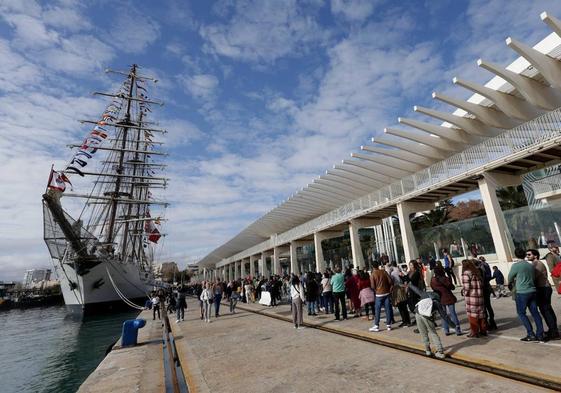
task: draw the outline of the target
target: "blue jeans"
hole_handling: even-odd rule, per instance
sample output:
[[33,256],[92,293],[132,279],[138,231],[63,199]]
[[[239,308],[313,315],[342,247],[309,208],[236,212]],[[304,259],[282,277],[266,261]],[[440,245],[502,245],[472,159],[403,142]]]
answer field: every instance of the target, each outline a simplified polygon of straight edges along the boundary
[[386,318],[386,325],[390,327],[391,321],[391,317],[392,313],[391,308],[390,298],[389,294],[384,296],[376,296],[375,301],[375,320],[374,325],[379,326],[380,319],[382,306],[383,304],[385,310]]
[[334,311],[333,309],[334,307],[333,302],[333,298],[331,290],[327,292],[323,292],[322,296],[323,296],[325,311],[326,314],[335,312]]
[[215,317],[218,317],[219,315],[220,305],[222,298],[222,294],[215,294],[214,297],[215,313]]
[[[543,325],[541,317],[539,313],[536,301],[536,292],[530,293],[516,293],[516,298],[515,298],[518,317],[522,322],[527,331],[527,336],[537,336],[538,338],[542,338],[544,334]],[[533,328],[531,323],[526,314],[526,309],[528,308],[532,316],[536,325],[536,334],[534,334]]]
[[315,314],[316,312],[315,305],[316,307],[316,301],[308,301],[307,305],[308,307],[308,314]]
[[[446,312],[450,319],[456,326],[455,330],[457,334],[461,334],[461,329],[460,324],[455,308],[455,304],[451,304],[449,305],[445,305]],[[443,327],[443,329],[446,334],[449,333],[449,327],[450,327],[448,322],[446,319],[442,319]]]

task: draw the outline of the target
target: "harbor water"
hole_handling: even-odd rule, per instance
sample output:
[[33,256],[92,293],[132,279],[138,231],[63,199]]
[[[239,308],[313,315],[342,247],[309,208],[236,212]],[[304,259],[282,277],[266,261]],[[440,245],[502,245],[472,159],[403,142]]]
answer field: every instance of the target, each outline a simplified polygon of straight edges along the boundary
[[120,338],[122,323],[128,319],[133,319],[138,315],[138,311],[125,312],[89,317],[83,321],[69,316],[64,306],[25,309],[16,309],[0,312],[0,391],[4,393],[18,392],[23,393],[39,392],[68,393],[75,392],[81,384],[103,359],[109,347]]

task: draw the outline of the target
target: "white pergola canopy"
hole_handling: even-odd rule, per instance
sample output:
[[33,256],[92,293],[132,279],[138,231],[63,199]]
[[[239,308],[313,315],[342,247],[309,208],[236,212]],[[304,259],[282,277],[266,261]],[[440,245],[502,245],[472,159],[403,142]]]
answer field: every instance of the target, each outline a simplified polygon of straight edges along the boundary
[[[342,161],[258,219],[227,242],[214,250],[199,261],[198,266],[211,267],[222,260],[254,246],[371,192],[389,185],[393,182],[495,136],[549,111],[561,107],[561,21],[543,12],[540,18],[554,31],[533,47],[528,46],[511,38],[506,39],[506,45],[521,56],[505,68],[480,59],[476,65],[495,75],[484,86],[455,77],[452,83],[475,93],[466,101],[436,92],[432,94],[432,98],[457,108],[451,113],[418,106],[413,107],[416,113],[423,115],[424,119],[399,117],[398,121],[404,128],[385,128],[383,134],[372,139],[373,145],[360,146],[360,152],[351,152],[351,158]],[[440,120],[440,124],[428,122],[429,118]]]

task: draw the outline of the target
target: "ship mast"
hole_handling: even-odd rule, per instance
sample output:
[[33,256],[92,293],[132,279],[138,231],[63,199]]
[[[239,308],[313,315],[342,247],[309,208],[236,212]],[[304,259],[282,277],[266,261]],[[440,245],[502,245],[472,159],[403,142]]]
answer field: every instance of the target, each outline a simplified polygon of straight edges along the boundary
[[[121,136],[122,139],[121,150],[119,154],[119,161],[117,171],[116,169],[117,174],[122,174],[124,169],[123,165],[127,140],[128,126],[133,126],[130,121],[131,115],[131,106],[133,90],[136,80],[136,73],[137,65],[133,63],[129,76],[130,81],[129,92],[127,99],[127,106],[124,121],[120,123],[123,125]],[[109,222],[109,227],[107,232],[106,243],[110,245],[113,241],[114,235],[114,229],[116,216],[118,205],[119,194],[121,185],[121,177],[117,177],[115,184],[115,188],[112,194],[111,208]]]

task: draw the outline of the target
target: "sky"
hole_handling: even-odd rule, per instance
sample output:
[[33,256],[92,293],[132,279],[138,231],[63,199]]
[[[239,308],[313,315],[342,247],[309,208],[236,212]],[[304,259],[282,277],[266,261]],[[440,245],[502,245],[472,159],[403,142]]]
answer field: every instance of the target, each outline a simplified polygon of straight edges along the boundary
[[41,199],[52,163],[60,168],[73,154],[65,145],[82,140],[89,130],[76,120],[99,117],[108,101],[92,96],[91,91],[113,91],[121,80],[103,72],[107,68],[126,70],[133,62],[140,65],[144,74],[159,78],[150,95],[166,103],[153,111],[153,119],[170,132],[163,137],[169,155],[167,174],[171,181],[165,197],[170,202],[160,260],[174,260],[182,266],[207,254],[336,163],[397,122],[398,116],[419,117],[411,111],[413,104],[454,110],[430,99],[434,90],[466,99],[470,93],[450,83],[454,76],[483,83],[493,76],[475,65],[480,57],[506,66],[518,56],[504,44],[508,35],[532,46],[551,32],[538,16],[545,10],[561,19],[561,1],[492,0],[390,1],[378,0],[222,1],[146,1],[0,0],[0,154],[3,178],[0,199],[0,280],[20,279],[27,268],[52,266],[42,235]]

